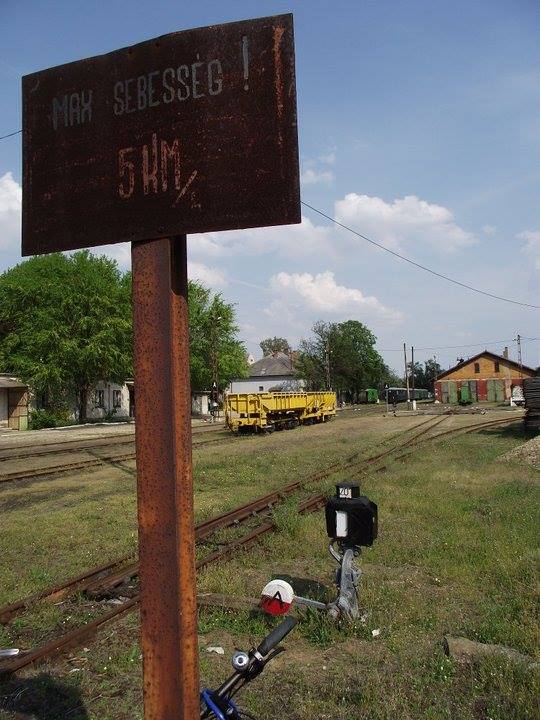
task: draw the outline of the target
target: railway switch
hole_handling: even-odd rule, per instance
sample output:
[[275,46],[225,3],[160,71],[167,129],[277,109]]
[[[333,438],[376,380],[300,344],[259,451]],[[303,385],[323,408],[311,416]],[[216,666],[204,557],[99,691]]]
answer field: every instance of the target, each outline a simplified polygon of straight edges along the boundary
[[328,606],[328,611],[331,616],[337,618],[342,617],[353,620],[359,617],[358,588],[361,572],[354,559],[360,554],[362,546],[370,547],[376,538],[378,530],[378,520],[377,505],[365,496],[361,496],[358,485],[345,483],[336,485],[336,495],[327,502],[325,509],[327,533],[331,540],[329,551],[339,565],[336,575],[336,583],[338,587],[338,598]]
[[339,566],[336,572],[337,597],[333,602],[324,603],[296,595],[292,586],[284,580],[277,578],[268,583],[262,591],[261,607],[267,612],[273,615],[283,615],[288,613],[293,603],[324,611],[335,619],[353,620],[359,618],[358,588],[361,572],[356,563],[356,559],[360,554],[362,546],[371,546],[376,538],[378,528],[377,505],[365,496],[361,496],[357,484],[337,484],[335,497],[328,500],[325,507],[327,533],[331,540],[329,550]]

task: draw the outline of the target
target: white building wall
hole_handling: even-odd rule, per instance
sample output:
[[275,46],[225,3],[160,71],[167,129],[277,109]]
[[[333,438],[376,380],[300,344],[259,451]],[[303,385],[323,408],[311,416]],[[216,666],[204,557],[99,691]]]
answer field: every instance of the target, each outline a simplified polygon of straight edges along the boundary
[[[285,375],[281,376],[266,377],[254,378],[248,378],[237,380],[233,380],[229,388],[229,392],[234,393],[247,393],[268,392],[272,388],[283,382],[291,383],[293,380],[290,375]],[[298,384],[300,388],[304,386],[304,380],[297,380]]]
[[192,394],[192,414],[197,415],[204,416],[209,415],[209,397],[208,393],[196,392]]
[[[87,405],[87,415],[88,419],[100,419],[113,412],[116,417],[129,417],[129,390],[126,384],[121,385],[116,383],[106,382],[99,382],[89,394]],[[115,390],[120,392],[120,403],[118,407],[114,407]],[[99,391],[103,391],[103,405],[101,408],[98,403],[98,397]]]

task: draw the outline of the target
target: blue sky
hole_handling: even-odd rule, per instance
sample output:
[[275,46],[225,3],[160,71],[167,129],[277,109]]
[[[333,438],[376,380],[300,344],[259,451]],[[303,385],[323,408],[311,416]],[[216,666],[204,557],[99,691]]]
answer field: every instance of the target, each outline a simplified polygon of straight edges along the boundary
[[[92,3],[75,1],[49,2],[0,0],[0,135],[20,128],[20,78],[23,74],[121,47],[175,30],[292,11],[295,21],[299,129],[303,199],[385,245],[435,269],[493,293],[540,305],[540,58],[539,53],[540,4],[536,1],[416,2],[305,1],[301,2],[174,2],[168,0]],[[361,319],[375,332],[385,359],[396,369],[401,368],[401,343],[438,350],[416,351],[420,360],[435,354],[443,366],[478,352],[485,341],[497,352],[518,333],[527,338],[537,338],[539,311],[505,304],[457,288],[400,262],[305,209],[305,222],[295,226],[194,236],[189,239],[190,271],[237,304],[242,338],[257,357],[259,340],[269,335],[285,335],[294,346],[316,320]],[[21,140],[18,136],[0,142],[0,271],[19,261],[20,224]],[[524,342],[524,363],[540,365],[540,342]],[[125,268],[129,262],[129,246],[119,245],[106,249]]]

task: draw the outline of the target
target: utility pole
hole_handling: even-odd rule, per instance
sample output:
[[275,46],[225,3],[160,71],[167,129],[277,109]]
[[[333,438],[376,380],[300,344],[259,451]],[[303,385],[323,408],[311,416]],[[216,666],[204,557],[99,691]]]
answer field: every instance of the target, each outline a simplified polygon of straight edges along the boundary
[[219,393],[218,360],[219,325],[219,322],[222,318],[218,315],[212,315],[211,336],[211,357],[212,379],[212,391],[211,395],[213,407],[212,417],[214,418],[219,401]]
[[521,379],[523,375],[522,368],[522,356],[521,343],[521,339],[520,334],[517,334],[516,343],[517,341],[518,355],[518,360],[520,368],[520,377]]
[[325,361],[326,381],[327,389],[330,390],[331,388],[330,364],[330,344],[328,338],[325,345]]
[[405,376],[407,395],[407,409],[409,409],[410,399],[410,394],[409,375],[408,371],[407,362],[406,343],[403,343],[404,358]]
[[412,408],[415,412],[416,409],[415,388],[415,376],[414,353],[414,348],[412,345],[411,350],[411,358],[412,390]]

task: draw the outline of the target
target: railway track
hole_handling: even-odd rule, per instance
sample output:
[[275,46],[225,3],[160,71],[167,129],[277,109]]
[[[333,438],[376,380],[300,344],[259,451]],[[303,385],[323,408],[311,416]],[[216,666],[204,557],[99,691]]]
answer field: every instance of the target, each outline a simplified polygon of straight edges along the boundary
[[[102,435],[92,438],[67,440],[60,442],[48,443],[32,446],[23,446],[19,445],[9,446],[0,446],[0,462],[15,459],[24,459],[30,457],[35,457],[64,452],[81,452],[98,448],[135,444],[135,432],[113,436],[109,435]],[[221,423],[217,425],[196,427],[192,428],[192,437],[219,432],[226,427]]]
[[[109,464],[120,463],[135,460],[136,455],[134,450],[125,454],[116,453],[108,455],[97,455],[92,458],[38,468],[30,468],[26,470],[9,472],[0,474],[0,483],[11,482],[49,477],[84,469]],[[227,437],[214,438],[197,441],[192,443],[193,449],[212,444],[233,442],[237,439],[231,436]],[[82,452],[89,452],[95,448],[84,447],[79,450]],[[134,444],[134,441],[116,443],[115,446],[126,444]],[[69,452],[78,452],[80,451],[76,449],[70,449]],[[10,457],[5,459],[15,459]]]
[[[483,429],[513,422],[517,418],[506,418],[454,428],[426,437],[428,433],[441,424],[448,416],[435,419],[431,418],[411,428],[419,431],[403,442],[368,457],[361,457],[361,452],[355,453],[344,460],[331,464],[323,471],[315,473],[237,508],[198,524],[196,528],[196,538],[198,542],[207,539],[220,530],[261,518],[263,522],[243,535],[200,557],[196,564],[198,569],[227,558],[239,550],[250,547],[264,535],[277,529],[277,524],[271,515],[273,507],[306,485],[323,480],[341,471],[376,465],[382,460],[405,449],[450,436],[476,432]],[[0,609],[0,622],[7,623],[14,617],[38,602],[57,602],[76,593],[85,592],[89,598],[108,597],[120,586],[133,580],[138,575],[138,562],[131,557],[124,557],[114,562],[97,567],[63,584]],[[50,658],[66,649],[75,647],[88,640],[100,627],[124,616],[139,607],[138,590],[134,596],[125,600],[122,604],[82,627],[76,628],[25,654],[0,663],[0,675],[13,673],[23,668]],[[298,504],[298,513],[303,514],[316,511],[326,503],[326,493],[316,493]],[[411,451],[395,456],[399,460],[413,455]],[[408,431],[403,431],[390,438],[394,440]],[[385,469],[385,464],[376,470]]]
[[[5,624],[28,608],[40,602],[52,603],[61,601],[70,596],[101,584],[108,580],[110,585],[117,578],[125,578],[130,572],[132,577],[138,571],[133,562],[133,556],[129,555],[108,563],[96,566],[62,584],[57,585],[0,609],[0,623]],[[196,528],[196,537],[201,541],[216,531],[241,522],[265,510],[271,510],[274,505],[282,501],[307,483],[325,479],[331,475],[350,466],[355,461],[359,462],[360,453],[354,453],[343,460],[330,465],[323,471],[312,474],[301,480],[294,482],[243,505],[198,524]],[[408,429],[400,431],[386,440],[392,442],[402,435],[426,425],[431,422],[431,418]],[[362,461],[371,464],[388,453],[396,450],[396,446],[382,453],[367,458]],[[409,439],[413,441],[427,431],[423,431]]]

